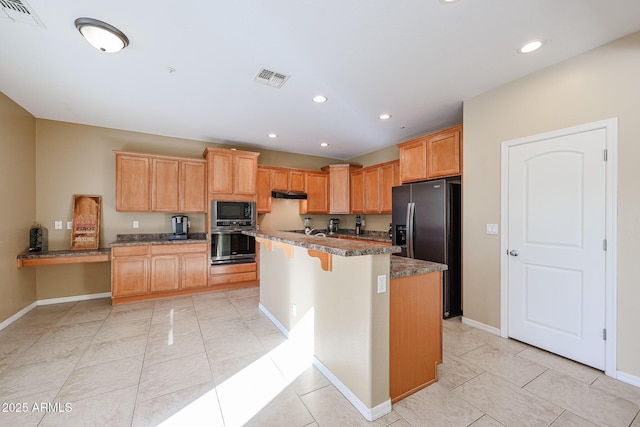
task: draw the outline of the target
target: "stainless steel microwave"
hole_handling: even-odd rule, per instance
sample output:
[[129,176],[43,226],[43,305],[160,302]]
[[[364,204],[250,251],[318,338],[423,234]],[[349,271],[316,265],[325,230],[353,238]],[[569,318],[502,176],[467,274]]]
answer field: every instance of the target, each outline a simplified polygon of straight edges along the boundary
[[214,201],[211,202],[211,231],[229,230],[236,229],[255,229],[256,225],[256,202],[224,201]]

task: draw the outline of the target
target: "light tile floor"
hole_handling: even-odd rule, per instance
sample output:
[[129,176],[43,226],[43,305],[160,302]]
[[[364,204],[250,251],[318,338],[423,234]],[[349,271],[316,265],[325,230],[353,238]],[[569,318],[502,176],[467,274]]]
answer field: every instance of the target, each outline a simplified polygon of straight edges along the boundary
[[322,426],[333,427],[370,425],[402,427],[407,426],[640,426],[640,389],[603,376],[601,372],[512,340],[506,340],[463,324],[457,318],[443,322],[444,361],[440,367],[438,382],[394,405],[392,413],[372,423],[367,422],[326,378],[313,367],[293,372],[281,350],[286,340],[258,309],[258,288],[114,306],[106,299],[40,306],[0,332],[0,426],[146,426],[155,425],[198,426]]

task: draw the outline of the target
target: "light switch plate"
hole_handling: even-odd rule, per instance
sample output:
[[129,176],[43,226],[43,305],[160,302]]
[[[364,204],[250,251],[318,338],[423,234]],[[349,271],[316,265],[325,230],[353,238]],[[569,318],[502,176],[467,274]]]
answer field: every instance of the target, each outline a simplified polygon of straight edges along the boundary
[[498,224],[486,224],[486,234],[491,235],[497,235],[498,233]]
[[378,293],[382,293],[386,292],[386,275],[380,275],[378,276],[377,277],[377,291]]
[[62,221],[55,221],[54,225],[54,229],[58,230],[62,230],[63,226],[62,228]]
[[70,230],[73,228],[73,222],[71,221],[67,221],[67,229]]
[[139,228],[139,221],[135,220],[133,222],[133,228],[135,229]]

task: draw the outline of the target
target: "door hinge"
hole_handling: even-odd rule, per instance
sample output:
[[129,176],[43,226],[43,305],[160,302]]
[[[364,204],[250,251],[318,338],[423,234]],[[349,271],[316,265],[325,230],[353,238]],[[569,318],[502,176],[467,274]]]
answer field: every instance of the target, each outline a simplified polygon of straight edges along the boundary
[[607,239],[603,239],[603,250],[606,251],[607,251]]
[[605,148],[604,153],[603,160],[606,161],[608,161],[608,150],[606,149]]
[[603,336],[603,340],[605,340],[605,342],[607,338],[606,329],[604,329],[602,330]]

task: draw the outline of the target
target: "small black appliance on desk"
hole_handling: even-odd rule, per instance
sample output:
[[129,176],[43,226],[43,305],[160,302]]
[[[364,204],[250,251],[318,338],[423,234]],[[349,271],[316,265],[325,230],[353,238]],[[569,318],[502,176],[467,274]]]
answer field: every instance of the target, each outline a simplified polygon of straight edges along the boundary
[[172,226],[173,234],[169,235],[169,240],[183,240],[188,238],[188,216],[184,215],[173,215],[172,218]]

